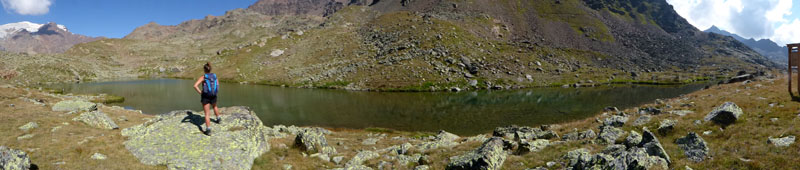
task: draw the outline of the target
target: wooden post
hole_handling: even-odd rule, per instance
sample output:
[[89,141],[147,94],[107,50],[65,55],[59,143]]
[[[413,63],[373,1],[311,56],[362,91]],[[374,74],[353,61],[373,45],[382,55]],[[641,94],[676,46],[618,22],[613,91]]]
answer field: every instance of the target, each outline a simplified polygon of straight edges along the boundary
[[787,44],[788,56],[788,87],[789,93],[791,96],[795,96],[794,95],[791,88],[792,88],[792,78],[794,74],[794,69],[798,69],[797,90],[799,93],[800,91],[800,50],[800,43],[795,43],[797,44]]

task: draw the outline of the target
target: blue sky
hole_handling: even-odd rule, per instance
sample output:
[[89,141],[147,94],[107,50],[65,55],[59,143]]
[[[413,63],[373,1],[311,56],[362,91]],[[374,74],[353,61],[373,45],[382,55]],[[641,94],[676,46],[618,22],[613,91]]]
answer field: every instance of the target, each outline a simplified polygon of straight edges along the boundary
[[102,36],[114,38],[122,38],[136,28],[152,21],[164,25],[175,25],[191,19],[201,19],[208,15],[222,16],[226,11],[238,8],[246,8],[257,0],[1,0],[4,11],[0,12],[0,25],[14,22],[27,21],[38,23],[54,22],[66,26],[71,32],[91,36]]

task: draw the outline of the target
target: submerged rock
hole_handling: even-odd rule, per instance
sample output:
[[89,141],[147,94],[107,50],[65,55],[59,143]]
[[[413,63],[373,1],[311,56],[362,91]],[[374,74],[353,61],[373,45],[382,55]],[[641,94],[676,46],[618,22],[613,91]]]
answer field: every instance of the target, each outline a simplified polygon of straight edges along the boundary
[[499,170],[506,158],[506,152],[504,149],[504,143],[502,138],[496,137],[492,137],[481,145],[477,150],[468,153],[463,155],[452,157],[450,158],[450,162],[445,169],[450,170],[472,170],[476,169],[489,170]]
[[772,144],[779,147],[785,147],[789,146],[795,142],[795,136],[786,136],[788,137],[779,138],[775,138],[769,137],[768,139],[768,143]]
[[53,105],[52,109],[53,111],[62,112],[83,111],[92,111],[97,110],[97,104],[90,102],[74,100],[65,100],[57,103]]
[[99,111],[90,111],[92,112],[87,112],[83,113],[76,117],[71,120],[76,121],[82,122],[92,127],[103,129],[118,129],[119,127],[113,120],[104,113]]
[[685,137],[680,138],[675,141],[684,152],[687,158],[695,162],[700,162],[704,160],[708,155],[709,149],[706,142],[700,136],[693,132],[689,132]]
[[0,146],[0,169],[11,170],[25,170],[30,169],[30,159],[27,154],[23,151],[9,148],[5,146]]
[[144,164],[151,165],[165,165],[170,169],[250,169],[254,159],[269,150],[268,131],[257,116],[246,107],[234,107],[220,108],[222,124],[212,124],[213,132],[211,136],[203,135],[201,126],[205,123],[204,117],[192,111],[175,111],[159,115],[147,122],[133,127],[122,130],[122,135],[129,138],[123,143],[129,151]]
[[735,122],[743,113],[742,109],[738,107],[735,103],[731,102],[727,102],[715,108],[715,109],[705,116],[704,121],[711,121],[724,127],[729,125]]

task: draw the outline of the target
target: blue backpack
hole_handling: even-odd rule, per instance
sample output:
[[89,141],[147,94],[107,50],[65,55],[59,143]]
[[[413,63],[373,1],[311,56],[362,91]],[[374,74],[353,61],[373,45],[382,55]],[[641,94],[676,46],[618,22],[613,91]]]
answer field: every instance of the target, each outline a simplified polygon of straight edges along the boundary
[[213,73],[209,73],[204,75],[204,80],[203,93],[212,96],[216,96],[218,91],[218,83],[217,76]]

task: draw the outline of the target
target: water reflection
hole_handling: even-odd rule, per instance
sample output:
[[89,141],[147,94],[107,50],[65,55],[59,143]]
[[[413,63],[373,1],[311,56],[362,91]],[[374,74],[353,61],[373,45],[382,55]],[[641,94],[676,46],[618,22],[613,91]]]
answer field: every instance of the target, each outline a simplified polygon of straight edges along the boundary
[[[243,105],[251,107],[267,125],[283,124],[288,125],[358,128],[377,127],[415,131],[436,131],[442,129],[459,134],[469,135],[491,131],[495,127],[513,124],[534,126],[568,121],[585,118],[598,113],[606,106],[630,107],[653,101],[658,98],[676,97],[702,88],[705,84],[698,84],[682,86],[641,86],[631,85],[589,88],[545,88],[505,91],[480,91],[452,93],[448,92],[412,93],[388,92],[359,92],[339,90],[285,88],[268,86],[223,83],[220,87],[219,106]],[[184,109],[201,110],[199,97],[192,87],[193,80],[160,79],[61,85],[65,91],[75,93],[106,93],[124,96],[126,100],[118,105],[141,110],[149,114],[155,114]]]

